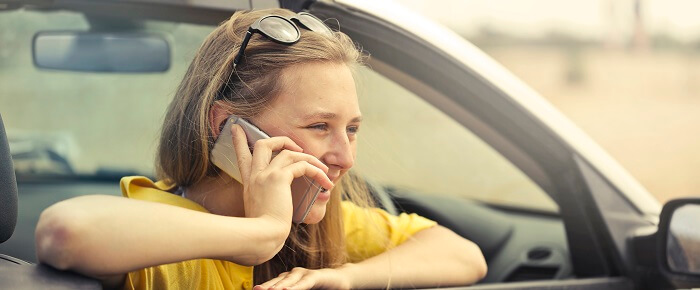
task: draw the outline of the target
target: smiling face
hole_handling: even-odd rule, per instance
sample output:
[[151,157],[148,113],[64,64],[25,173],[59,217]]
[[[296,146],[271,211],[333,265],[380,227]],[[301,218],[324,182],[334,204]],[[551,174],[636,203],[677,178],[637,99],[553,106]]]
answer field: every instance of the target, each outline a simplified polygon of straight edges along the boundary
[[[282,80],[285,84],[281,94],[259,115],[251,120],[270,136],[287,136],[304,149],[304,153],[313,155],[329,167],[328,176],[335,184],[354,164],[356,153],[356,134],[361,122],[361,115],[354,80],[350,70],[345,64],[325,63],[308,63],[286,69],[282,74]],[[324,217],[331,190],[320,193],[304,222],[310,224],[318,223]],[[298,204],[308,185],[304,179],[296,179],[292,187],[294,206]]]

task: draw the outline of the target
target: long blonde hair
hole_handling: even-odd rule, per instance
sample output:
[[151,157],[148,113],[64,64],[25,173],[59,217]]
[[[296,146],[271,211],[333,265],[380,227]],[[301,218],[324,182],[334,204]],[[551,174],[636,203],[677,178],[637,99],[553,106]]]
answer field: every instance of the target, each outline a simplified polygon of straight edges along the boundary
[[[347,35],[336,31],[332,37],[301,29],[301,38],[297,43],[290,45],[278,44],[255,33],[245,50],[245,56],[234,70],[232,62],[239,49],[246,31],[251,24],[262,16],[273,14],[289,17],[294,16],[293,12],[283,9],[269,9],[257,11],[238,12],[218,26],[206,39],[192,61],[166,113],[157,154],[156,166],[158,178],[180,186],[189,186],[201,181],[204,177],[219,174],[208,158],[214,142],[209,126],[209,111],[215,101],[223,101],[233,110],[233,114],[244,117],[254,117],[265,109],[284,88],[284,84],[278,81],[284,69],[300,64],[315,62],[342,63],[351,68],[362,66],[364,56]],[[275,277],[280,273],[296,267],[315,269],[339,266],[347,262],[341,206],[341,201],[346,198],[363,207],[371,207],[374,203],[362,181],[352,173],[345,176],[333,190],[324,219],[317,225],[294,225],[285,246],[275,258],[255,268],[255,282],[260,283]]]

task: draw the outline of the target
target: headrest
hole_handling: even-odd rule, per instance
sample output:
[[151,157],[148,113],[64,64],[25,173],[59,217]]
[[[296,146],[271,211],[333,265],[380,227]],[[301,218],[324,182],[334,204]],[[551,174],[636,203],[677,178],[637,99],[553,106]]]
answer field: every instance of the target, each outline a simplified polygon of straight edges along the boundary
[[18,208],[17,203],[18,198],[17,193],[17,187],[15,174],[7,137],[5,131],[4,124],[0,114],[0,243],[4,242],[11,237],[16,224]]

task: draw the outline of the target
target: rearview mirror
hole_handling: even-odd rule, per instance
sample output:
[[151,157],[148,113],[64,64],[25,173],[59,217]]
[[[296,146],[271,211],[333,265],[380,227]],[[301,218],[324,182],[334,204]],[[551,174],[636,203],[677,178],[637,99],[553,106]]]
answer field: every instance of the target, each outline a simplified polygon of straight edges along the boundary
[[163,72],[168,70],[170,65],[170,46],[164,37],[156,34],[138,33],[126,33],[112,32],[108,33],[90,32],[66,32],[53,31],[49,32],[39,32],[34,37],[32,46],[33,50],[33,58],[35,66],[48,69],[78,71],[129,73]]

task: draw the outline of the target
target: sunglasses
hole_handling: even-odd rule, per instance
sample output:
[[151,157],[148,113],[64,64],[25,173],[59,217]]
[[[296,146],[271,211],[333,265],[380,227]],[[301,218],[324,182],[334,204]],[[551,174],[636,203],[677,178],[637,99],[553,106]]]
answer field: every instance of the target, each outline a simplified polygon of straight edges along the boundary
[[260,18],[250,26],[244,38],[238,53],[234,59],[233,63],[234,69],[241,60],[252,35],[257,32],[265,36],[271,40],[278,43],[290,45],[296,43],[299,39],[301,35],[299,28],[295,23],[304,28],[328,36],[333,36],[333,31],[318,18],[307,12],[299,12],[296,16],[289,19],[278,15],[268,15]]

